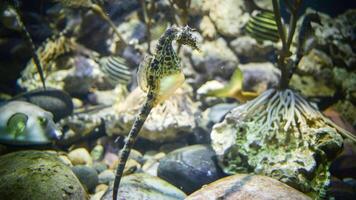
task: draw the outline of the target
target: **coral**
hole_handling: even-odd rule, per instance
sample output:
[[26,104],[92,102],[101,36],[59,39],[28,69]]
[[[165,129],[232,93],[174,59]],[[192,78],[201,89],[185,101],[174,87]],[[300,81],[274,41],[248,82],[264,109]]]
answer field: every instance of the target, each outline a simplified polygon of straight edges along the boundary
[[306,101],[303,97],[289,89],[280,91],[271,89],[265,92],[255,99],[234,109],[226,117],[223,122],[214,126],[211,136],[213,147],[219,157],[219,161],[225,172],[230,174],[239,173],[254,173],[269,176],[277,179],[293,187],[314,197],[323,197],[330,178],[328,170],[331,159],[334,158],[341,149],[343,140],[340,134],[344,134],[344,131],[334,125],[331,121],[326,119],[315,107]]

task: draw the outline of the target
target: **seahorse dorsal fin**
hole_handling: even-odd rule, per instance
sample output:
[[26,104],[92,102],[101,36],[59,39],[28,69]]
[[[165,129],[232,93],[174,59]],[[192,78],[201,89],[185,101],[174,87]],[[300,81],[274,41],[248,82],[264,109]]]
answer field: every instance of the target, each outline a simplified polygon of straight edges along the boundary
[[18,136],[23,134],[26,127],[27,122],[28,120],[28,116],[25,114],[20,112],[14,114],[8,119],[7,124],[7,128],[10,134],[14,136],[14,138],[18,137]]
[[153,56],[146,56],[142,62],[140,64],[137,73],[137,81],[140,88],[145,92],[149,91],[148,90],[147,77],[147,69],[151,62],[153,58]]

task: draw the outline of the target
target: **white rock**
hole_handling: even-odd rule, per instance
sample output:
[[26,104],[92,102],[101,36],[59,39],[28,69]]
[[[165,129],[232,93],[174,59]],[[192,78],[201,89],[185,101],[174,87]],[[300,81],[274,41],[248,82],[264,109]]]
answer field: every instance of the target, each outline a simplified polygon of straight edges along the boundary
[[88,151],[84,148],[78,148],[73,150],[68,154],[68,157],[70,161],[71,161],[73,165],[81,165],[92,166],[93,161]]
[[247,22],[249,17],[248,13],[243,11],[244,5],[243,1],[239,0],[211,0],[210,4],[209,15],[211,19],[214,23],[219,33],[225,36],[230,37],[235,37],[240,35],[243,28]]

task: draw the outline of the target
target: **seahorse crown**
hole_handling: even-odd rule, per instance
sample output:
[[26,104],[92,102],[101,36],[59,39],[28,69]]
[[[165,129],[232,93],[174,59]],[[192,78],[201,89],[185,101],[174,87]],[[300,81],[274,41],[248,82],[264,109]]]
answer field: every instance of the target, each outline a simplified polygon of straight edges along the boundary
[[190,26],[186,26],[184,27],[179,29],[176,35],[176,39],[177,43],[183,45],[187,45],[191,47],[196,50],[199,50],[196,39],[194,38],[192,33],[196,31],[196,30],[189,27]]

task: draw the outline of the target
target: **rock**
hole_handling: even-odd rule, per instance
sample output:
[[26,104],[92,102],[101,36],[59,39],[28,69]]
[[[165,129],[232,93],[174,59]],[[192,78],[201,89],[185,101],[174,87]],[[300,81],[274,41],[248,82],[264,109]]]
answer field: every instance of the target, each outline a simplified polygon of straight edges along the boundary
[[[356,60],[355,58],[356,56],[352,46],[349,45],[355,43],[356,39],[354,32],[355,24],[355,17],[356,9],[351,9],[340,15],[335,18],[319,13],[321,20],[321,25],[315,25],[315,36],[319,45],[325,49],[329,49],[329,52],[327,52],[330,56],[335,64],[340,67],[344,67],[350,69],[355,66]],[[314,11],[306,11],[309,12],[316,12]]]
[[[196,118],[198,118],[200,114],[197,103],[192,100],[193,93],[191,87],[186,84],[177,90],[173,96],[169,98],[161,104],[157,105],[150,113],[141,130],[139,136],[150,141],[158,142],[171,141],[192,133],[192,132],[196,126]],[[102,124],[106,134],[110,135],[117,134],[124,135],[129,132],[139,110],[144,103],[147,95],[137,87],[126,97],[124,101],[118,102],[113,106],[100,109],[98,111],[89,113],[83,113],[82,115],[73,117],[66,120],[62,120],[61,126],[67,126],[73,129],[77,129],[77,132],[90,132],[99,125]],[[111,167],[111,163],[106,163]],[[100,123],[104,121],[106,123]]]
[[47,111],[51,112],[53,115],[53,120],[56,122],[63,118],[68,116],[72,114],[73,112],[74,106],[70,96],[65,92],[64,91],[51,88],[46,88],[46,90],[40,89],[33,90],[19,95],[19,96],[14,97],[13,100],[17,100],[24,101],[31,103],[38,106]]
[[93,164],[93,167],[97,172],[99,174],[109,168],[107,166],[105,163],[99,162],[97,162]]
[[[268,117],[275,118],[277,114],[268,114],[271,112],[276,112],[280,115],[278,111],[266,108],[271,104],[272,99],[277,99],[279,95],[285,94],[277,92],[272,96],[264,96],[274,90],[269,90],[248,103],[240,105],[228,113],[221,123],[215,124],[211,133],[212,146],[217,155],[218,161],[224,172],[228,174],[245,173],[253,173],[268,176],[281,181],[296,189],[314,196],[322,198],[326,195],[327,186],[330,180],[329,166],[332,159],[335,158],[342,148],[343,140],[340,133],[335,128],[325,121],[321,114],[311,114],[317,112],[314,108],[310,107],[302,111],[295,109],[290,109],[285,113],[294,112],[301,112],[309,117],[306,119],[298,117],[300,125],[297,127],[291,126],[286,128],[286,118],[278,118],[272,122],[278,125],[271,125]],[[295,105],[308,106],[306,103],[302,104],[297,100]],[[274,105],[280,105],[289,102],[283,101],[278,102]],[[270,99],[264,102],[262,98]],[[299,99],[303,97],[298,96]]]
[[344,155],[340,156],[333,161],[330,167],[330,171],[332,175],[340,179],[348,178],[352,178],[356,179],[356,159],[355,155]]
[[157,176],[158,172],[159,162],[155,160],[150,160],[148,161],[143,165],[142,170],[143,172],[153,176]]
[[[146,156],[146,161],[143,165],[142,167],[142,171],[153,176],[157,176],[158,167],[159,165],[159,161],[167,155],[161,151],[160,153],[158,153],[153,156]],[[148,157],[150,158],[147,158]]]
[[240,35],[243,28],[247,22],[249,17],[249,13],[244,13],[244,5],[243,1],[237,0],[211,0],[209,3],[209,16],[216,26],[218,32],[224,36],[229,37],[236,37]]
[[118,155],[115,154],[110,152],[107,152],[105,155],[103,160],[106,165],[109,166],[109,169],[115,169],[115,165],[118,161],[119,160]]
[[93,160],[96,161],[101,159],[104,155],[104,148],[103,146],[99,144],[100,145],[97,145],[92,149],[90,153]]
[[[128,199],[133,200],[143,200],[141,199],[150,200],[182,200],[187,196],[177,188],[163,180],[157,177],[156,177],[141,173],[137,173],[139,174],[134,174],[123,177],[121,181],[120,186],[118,193],[118,200],[124,200]],[[102,198],[102,200],[112,200],[112,185],[106,192]]]
[[108,188],[108,185],[104,184],[100,184],[98,185],[97,185],[95,189],[95,193],[99,193],[99,192],[103,191],[103,195],[104,193]]
[[[341,128],[351,133],[356,134],[356,131],[352,125],[338,112],[333,109],[333,107],[329,107],[323,111],[323,114],[327,117],[332,120],[333,124],[334,123]],[[344,141],[344,145],[343,151],[345,152],[350,150],[349,145],[345,139]],[[337,105],[339,103],[338,101]],[[356,152],[352,153],[355,154],[355,153]],[[344,138],[346,139],[348,138]],[[351,148],[352,150],[352,147]]]
[[135,46],[129,45],[131,46],[126,47],[123,52],[122,55],[127,61],[130,65],[135,66],[139,66],[139,65],[144,58],[142,51],[140,51],[140,49],[133,47]]
[[101,200],[103,195],[104,195],[105,191],[100,191],[96,193],[92,196],[91,196],[90,200]]
[[77,148],[68,153],[68,157],[74,166],[75,165],[83,165],[92,166],[93,161],[88,151],[84,148]]
[[338,200],[352,200],[356,199],[356,191],[352,186],[347,184],[342,181],[338,180],[332,180],[330,186],[329,192],[330,198],[332,198]]
[[356,107],[352,102],[345,100],[343,101],[341,100],[332,105],[332,108],[342,115],[342,117],[346,119],[351,125],[355,127],[356,125]]
[[190,11],[189,14],[191,15],[195,15],[193,16],[197,15],[200,16],[204,14],[207,14],[209,10],[208,11],[207,5],[209,2],[205,0],[192,0],[190,4],[189,11]]
[[215,159],[215,153],[210,147],[202,145],[193,145],[176,150],[170,153],[164,158],[160,162],[158,169],[158,176],[163,179],[169,182],[177,187],[182,189],[185,193],[191,193],[199,188],[204,185],[214,181],[222,177],[223,175],[214,159]]
[[273,61],[275,55],[276,47],[274,43],[270,41],[265,41],[262,43],[257,42],[256,39],[255,39],[250,36],[241,36],[231,41],[230,44],[233,50],[236,54],[241,62],[245,63],[252,62],[260,62]]
[[269,10],[273,10],[273,8],[272,1],[268,0],[254,0],[255,3],[261,8],[267,9]]
[[73,105],[75,109],[77,109],[82,108],[84,104],[83,101],[77,98],[72,98]]
[[212,183],[195,192],[187,197],[186,200],[201,200],[199,199],[210,200],[220,199],[229,200],[277,200],[281,199],[296,200],[311,200],[311,198],[304,194],[294,189],[283,183],[271,178],[265,176],[242,174],[237,174],[219,180]]
[[[54,60],[49,63],[50,67],[46,71],[46,84],[48,88],[54,88],[68,92],[69,94],[84,95],[90,91],[92,87],[99,89],[111,87],[107,84],[103,83],[103,73],[100,71],[99,66],[93,59],[86,57],[80,54],[79,51],[85,55],[89,54],[87,52],[94,53],[89,50],[83,48],[78,50],[77,48],[78,54],[74,55],[64,55]],[[42,87],[41,83],[36,76],[32,75],[26,78],[23,77],[18,80],[19,85],[20,85],[28,90],[36,89]],[[29,64],[28,68],[34,68],[33,73],[37,72],[34,66],[30,65]]]
[[52,82],[62,82],[63,86],[62,89],[66,91],[71,94],[87,94],[95,84],[99,85],[98,84],[103,77],[103,73],[100,71],[98,63],[91,59],[83,56],[78,56],[68,59],[73,63],[69,64],[72,66],[67,70],[63,70],[63,75],[62,80],[56,75],[56,71],[52,74],[54,75],[47,78]]
[[346,96],[346,99],[350,101],[354,104],[356,104],[356,73],[354,72],[347,71],[346,69],[342,68],[334,67],[333,70],[333,79],[335,82],[339,87],[341,86],[343,91]]
[[60,155],[59,158],[64,164],[70,167],[74,167],[73,166],[71,162],[68,157],[64,155]]
[[115,179],[115,175],[113,171],[111,170],[106,170],[102,172],[98,175],[100,185],[101,184],[108,184]]
[[84,165],[78,165],[71,168],[75,175],[76,175],[83,185],[84,186],[85,186],[88,191],[92,192],[98,184],[98,175],[95,169],[92,168]]
[[105,105],[110,106],[108,105],[113,105],[115,102],[117,97],[114,91],[115,90],[106,90],[104,91],[95,91],[92,93],[88,95],[88,100],[89,100],[91,104]]
[[59,199],[68,200],[87,199],[88,197],[83,187],[77,178],[73,173],[70,168],[61,162],[56,156],[40,151],[29,151],[20,151],[4,155],[0,157],[0,180],[2,184],[0,184],[0,193],[2,199]]
[[209,80],[215,78],[213,77],[218,76],[226,79],[233,73],[239,62],[238,58],[233,53],[228,46],[226,41],[222,38],[218,38],[217,40],[204,42],[201,46],[201,52],[191,51],[191,59],[194,70],[201,74],[205,76],[205,80]]
[[317,76],[322,76],[326,78],[330,78],[332,75],[331,69],[333,66],[333,62],[331,58],[324,52],[320,50],[316,49],[312,49],[307,55],[303,56],[298,64],[298,70],[300,70],[303,74],[307,74]]
[[210,40],[216,37],[217,35],[217,33],[215,27],[213,23],[208,16],[203,16],[199,25],[199,28],[202,33],[202,36],[207,39],[211,39]]
[[242,87],[243,85],[243,91],[252,91],[260,94],[261,93],[266,90],[270,88],[274,88],[278,87],[280,76],[280,72],[272,63],[268,62],[264,62],[262,63],[256,63],[240,64],[239,67],[242,70],[243,74],[243,82]]
[[236,107],[237,105],[236,103],[232,103],[228,104],[229,103],[225,103],[223,104],[218,104],[209,108],[208,109],[208,115],[209,121],[215,124],[216,123],[221,122],[221,121],[229,111]]
[[[179,88],[172,97],[169,98],[161,104],[157,105],[150,113],[140,132],[139,136],[150,141],[160,142],[174,140],[192,132],[192,130],[196,127],[195,120],[199,113],[197,103],[193,102],[192,97],[191,89],[188,85],[183,88]],[[139,110],[143,104],[146,94],[142,92],[138,87],[132,92],[131,92],[124,102],[117,103],[112,111],[117,115],[116,119],[106,123],[106,132],[109,134],[127,133],[129,132]]]
[[201,102],[202,102],[204,108],[206,107],[210,107],[220,103],[222,103],[224,102],[222,98],[206,96],[209,91],[217,89],[220,89],[224,87],[224,84],[216,80],[212,80],[204,83],[201,87],[197,89],[197,99]]
[[[144,23],[140,20],[137,12],[133,12],[130,16],[128,16],[126,20],[118,26],[118,29],[125,41],[128,43],[132,40],[138,40],[139,42],[143,42],[146,36],[146,27]],[[114,36],[117,39],[113,39],[117,41],[120,40]]]
[[314,77],[310,75],[307,75],[301,76],[297,74],[294,74],[291,79],[290,82],[290,86],[295,89],[299,91],[301,91],[302,95],[308,97],[316,97],[314,96],[321,97],[332,97],[336,91],[336,90],[335,86],[331,85],[330,84],[330,80],[325,80]]
[[175,141],[177,142],[166,143],[161,145],[159,149],[159,150],[162,154],[162,155],[164,154],[163,158],[165,155],[165,154],[182,147],[188,146],[188,142],[186,141]]
[[345,183],[352,187],[355,192],[356,192],[356,179],[352,178],[344,178],[343,181]]
[[[139,163],[135,160],[131,159],[128,159],[125,165],[125,167],[123,173],[125,175],[131,174],[139,170],[140,168],[141,170],[141,167],[140,163]],[[115,168],[117,168],[118,163],[117,163]]]
[[140,163],[141,163],[143,159],[143,155],[137,150],[135,149],[131,149],[129,156],[129,159],[132,159]]

